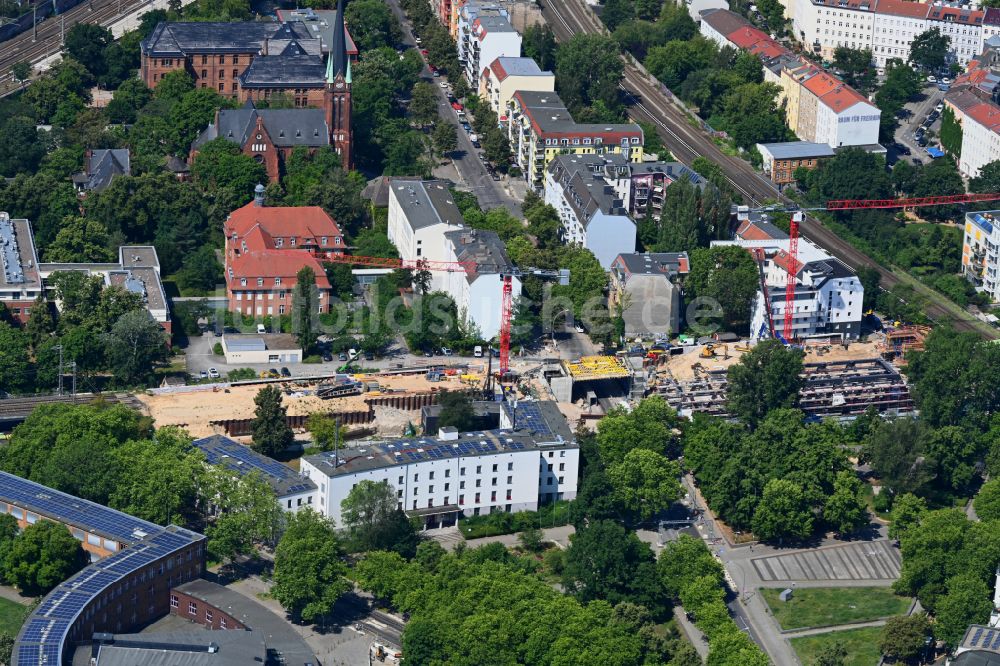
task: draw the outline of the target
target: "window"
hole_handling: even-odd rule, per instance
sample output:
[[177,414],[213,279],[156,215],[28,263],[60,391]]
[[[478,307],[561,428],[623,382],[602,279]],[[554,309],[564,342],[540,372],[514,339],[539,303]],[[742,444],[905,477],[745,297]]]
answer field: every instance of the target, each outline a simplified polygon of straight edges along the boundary
[[211,623],[213,621],[214,617],[213,611],[209,610],[206,610],[206,614],[205,614],[207,623]]
[[432,499],[429,499],[428,502],[427,507],[429,508],[433,508],[434,504]]
[[417,500],[413,500],[412,506],[413,510],[416,510],[417,508]]
[[232,61],[232,62],[234,65],[239,64],[239,55],[234,55]]
[[201,77],[202,79],[207,78],[207,70],[203,70],[205,69],[201,70]]
[[321,245],[326,246],[327,244],[327,238],[328,237],[324,236],[322,237],[321,238]]
[[476,470],[476,474],[481,474],[482,467],[480,466],[482,465],[477,465]]
[[413,495],[418,495],[419,493],[419,487],[414,487],[413,491]]
[[498,470],[498,466],[497,464],[493,464],[492,469],[493,472],[497,472]]
[[429,493],[433,493],[434,491],[434,487],[433,485],[429,485],[428,490]]
[[276,286],[280,286],[281,284],[281,278],[279,277],[275,277],[274,280],[274,285]]
[[257,286],[263,286],[264,278],[260,277],[258,278],[257,279]]
[[565,463],[559,463],[559,471],[565,471]]
[[235,79],[238,77],[238,71],[237,69],[233,69],[232,72],[232,78]]
[[220,70],[219,73],[219,78],[224,78],[225,76],[225,70]]
[[450,489],[450,483],[445,483],[444,486],[444,490],[447,491]]
[[491,485],[496,486],[497,484],[497,477],[494,477],[493,476]]
[[197,604],[194,602],[189,602],[188,607],[188,613],[192,615],[196,615],[197,613]]
[[301,506],[302,504],[302,498],[297,498],[297,506]]
[[559,476],[558,478],[558,482],[559,484],[563,484],[564,482],[564,478],[563,476]]
[[494,502],[496,501],[496,491],[492,491],[491,494],[491,501]]
[[289,498],[289,500],[287,500],[287,508],[290,509],[292,508],[292,502]]
[[225,64],[225,55],[220,55],[219,58],[219,64]]
[[279,315],[281,315],[285,314],[285,306],[284,304],[280,304],[278,310],[279,308]]
[[397,493],[397,497],[400,498],[403,496],[403,492],[402,490],[398,490]]
[[513,462],[508,462],[507,466],[507,470],[510,471],[514,470],[513,469]]
[[434,471],[430,471],[429,474],[429,479],[432,480],[434,479]]
[[546,485],[550,485],[549,486],[553,485],[553,483],[554,479],[552,477],[548,477]]
[[398,484],[403,484],[404,480],[404,478],[401,474],[399,477],[398,475]]
[[460,475],[463,476],[464,476],[466,472],[466,468],[465,467],[461,467],[460,470]]
[[461,489],[465,489],[465,482],[463,479],[461,482],[460,480],[460,484],[459,488]]
[[481,487],[481,479],[476,479],[476,488]]
[[205,65],[208,62],[207,55],[202,55],[201,60],[201,64]]
[[414,483],[415,482],[419,480],[419,473],[415,473],[413,479]]
[[512,484],[512,476],[508,476],[507,479],[506,483],[509,485]]
[[449,478],[450,476],[450,467],[449,469],[445,469],[445,478]]
[[480,503],[480,493],[476,493],[475,496],[475,503]]
[[462,495],[459,495],[459,505],[464,505],[464,494],[460,494]]
[[547,464],[547,470],[548,472],[552,472],[553,471],[553,467],[552,464]]
[[179,604],[179,600],[178,599],[175,595],[171,594],[170,597],[170,607],[173,608],[178,608]]
[[224,83],[220,82],[218,85],[218,88],[220,92],[223,92],[224,90]]
[[228,627],[227,622],[227,618],[223,615],[220,619],[220,628],[223,629],[227,629]]

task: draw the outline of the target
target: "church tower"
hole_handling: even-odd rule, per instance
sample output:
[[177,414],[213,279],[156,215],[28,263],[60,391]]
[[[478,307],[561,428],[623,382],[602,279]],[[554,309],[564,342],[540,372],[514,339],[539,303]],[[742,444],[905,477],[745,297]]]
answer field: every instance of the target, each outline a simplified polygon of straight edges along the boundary
[[344,0],[339,0],[331,47],[327,62],[326,85],[324,93],[324,105],[332,146],[341,155],[343,168],[347,170],[353,167],[351,118],[351,67],[346,45],[344,18]]

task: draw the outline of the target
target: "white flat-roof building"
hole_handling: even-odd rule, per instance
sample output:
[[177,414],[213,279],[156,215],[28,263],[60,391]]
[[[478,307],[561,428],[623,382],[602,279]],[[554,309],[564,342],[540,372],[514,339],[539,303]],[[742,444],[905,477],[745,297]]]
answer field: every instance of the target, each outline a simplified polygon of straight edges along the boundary
[[[403,260],[449,261],[444,233],[463,228],[464,220],[445,181],[423,181],[418,179],[392,178],[389,183],[388,238],[395,245]],[[438,274],[434,272],[435,280],[440,280]],[[440,288],[438,282],[434,288]]]
[[521,36],[513,27],[506,15],[491,15],[481,12],[472,22],[465,49],[465,64],[467,81],[474,90],[478,90],[479,82],[483,69],[500,57],[519,57],[521,53]]
[[[495,232],[486,230],[462,229],[445,233],[449,255],[448,261],[461,262],[475,262],[476,270],[440,273],[442,290],[450,295],[455,302],[459,315],[463,315],[477,327],[483,339],[489,340],[500,334],[503,284],[501,275],[511,273],[514,267],[507,254],[504,244]],[[520,278],[513,276],[512,281],[512,293],[515,300],[521,295],[522,287]]]
[[363,480],[388,483],[397,493],[398,508],[413,516],[422,516],[429,525],[452,524],[458,516],[536,510],[540,503],[576,498],[579,467],[579,448],[567,423],[553,401],[520,401],[516,404],[502,403],[499,428],[487,431],[459,433],[452,428],[442,428],[436,436],[366,443],[339,451],[303,457],[301,471],[319,487],[318,511],[341,525],[341,503],[356,484]]
[[966,213],[962,257],[963,272],[978,291],[987,294],[993,302],[1000,301],[1000,280],[998,280],[998,269],[1000,265],[998,258],[998,248],[1000,248],[1000,230],[998,226],[1000,211],[984,211]]
[[514,93],[520,90],[543,92],[555,92],[555,75],[549,71],[542,71],[534,59],[525,57],[501,57],[495,59],[483,69],[479,84],[479,94],[481,99],[487,101],[502,123],[506,121],[506,113]]

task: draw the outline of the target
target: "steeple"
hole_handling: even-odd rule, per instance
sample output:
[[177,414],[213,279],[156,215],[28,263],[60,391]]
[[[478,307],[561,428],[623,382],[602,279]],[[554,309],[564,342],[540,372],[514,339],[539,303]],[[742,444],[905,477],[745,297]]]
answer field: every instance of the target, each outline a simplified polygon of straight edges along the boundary
[[350,67],[346,44],[344,16],[344,0],[338,0],[338,4],[333,33],[333,39],[327,67],[327,83],[332,83],[336,75],[344,75],[345,81],[350,82]]

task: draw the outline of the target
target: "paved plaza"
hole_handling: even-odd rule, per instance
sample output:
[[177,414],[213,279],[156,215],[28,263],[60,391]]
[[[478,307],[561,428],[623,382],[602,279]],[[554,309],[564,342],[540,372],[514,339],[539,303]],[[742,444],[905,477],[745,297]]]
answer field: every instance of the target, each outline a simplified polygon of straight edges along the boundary
[[782,554],[776,554],[752,559],[753,566],[760,580],[764,584],[790,581],[826,581],[835,582],[858,581],[890,581],[900,577],[901,553],[886,540],[873,540]]

